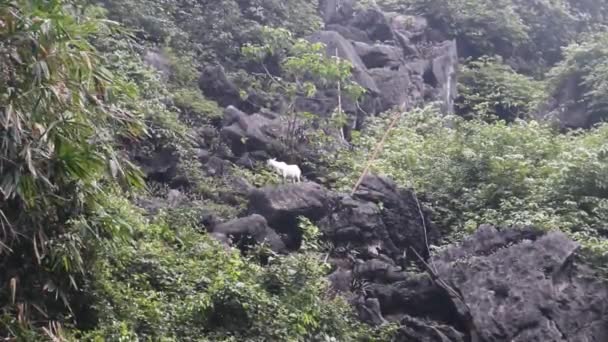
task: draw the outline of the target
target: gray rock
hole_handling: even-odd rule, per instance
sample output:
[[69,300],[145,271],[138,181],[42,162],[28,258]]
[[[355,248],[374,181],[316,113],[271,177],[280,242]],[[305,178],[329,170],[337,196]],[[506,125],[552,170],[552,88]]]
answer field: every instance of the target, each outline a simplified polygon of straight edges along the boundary
[[[432,223],[428,209],[421,204],[413,191],[397,187],[394,182],[386,178],[373,175],[367,175],[355,193],[354,199],[372,202],[382,206],[381,217],[387,232],[388,236],[379,238],[385,248],[392,253],[388,256],[395,258],[411,247],[424,257],[428,256],[427,244],[433,244],[439,237],[439,232],[436,226]],[[394,245],[394,249],[389,246]]]
[[351,270],[347,270],[342,268],[338,268],[332,273],[327,277],[330,282],[333,290],[339,293],[345,293],[350,291],[353,279],[353,275]]
[[198,83],[199,87],[205,96],[217,102],[220,106],[225,107],[230,105],[237,106],[241,103],[240,93],[238,88],[228,78],[222,66],[220,65],[211,65],[205,67],[200,75]]
[[408,316],[405,316],[400,322],[400,327],[394,340],[397,341],[435,342],[462,342],[467,341],[464,334],[451,326],[435,322],[425,320]]
[[323,187],[315,183],[309,182],[277,186],[272,186],[254,190],[249,194],[249,212],[259,214],[266,218],[270,225],[278,231],[287,234],[291,239],[291,246],[298,247],[301,239],[301,233],[298,227],[298,217],[303,216],[315,221],[329,214],[332,205],[333,197],[332,193]]
[[370,324],[378,326],[386,323],[386,321],[382,315],[380,308],[380,304],[377,299],[373,298],[359,298],[355,303],[360,319]]
[[373,69],[369,72],[380,90],[380,97],[382,105],[382,110],[384,111],[394,107],[398,107],[404,104],[406,108],[412,108],[411,104],[415,103],[417,95],[415,87],[416,87],[410,80],[410,75],[407,69],[403,68],[398,70],[394,70],[383,68],[381,69]]
[[224,126],[221,131],[221,137],[231,148],[235,155],[241,155],[249,151],[256,151],[260,150],[270,152],[280,152],[286,148],[278,139],[284,134],[284,128],[281,122],[277,119],[272,120],[263,115],[259,114],[248,115],[240,111],[233,106],[229,106],[225,111],[224,118]]
[[372,45],[361,42],[353,42],[353,46],[363,62],[368,69],[377,68],[392,67],[397,68],[402,65],[403,53],[401,49],[394,46],[383,44],[378,44]]
[[343,37],[339,33],[332,31],[320,31],[308,37],[308,40],[312,42],[320,42],[326,44],[326,53],[330,56],[336,56],[336,51],[338,57],[348,61],[353,65],[353,76],[355,81],[361,86],[374,93],[378,93],[378,89],[375,83],[369,74],[365,65],[350,42]]
[[346,26],[338,24],[329,24],[331,25],[326,25],[325,30],[328,31],[334,31],[338,33],[344,37],[344,38],[352,41],[359,42],[372,43],[368,36],[366,32],[362,30],[355,27],[350,26]]
[[265,218],[255,214],[248,217],[240,218],[214,226],[212,229],[213,236],[221,241],[226,242],[228,236],[233,236],[232,241],[236,241],[241,240],[248,236],[254,239],[258,243],[267,243],[272,250],[276,252],[281,252],[285,250],[285,246],[279,235],[269,227]]
[[[499,231],[490,226],[485,226],[459,246],[453,246],[431,260],[440,277],[461,294],[472,316],[472,322],[481,341],[608,341],[608,285],[594,277],[590,271],[580,267],[575,262],[578,245],[561,232],[551,232],[541,236],[529,230],[524,230],[519,234],[514,230]],[[460,311],[465,310],[460,302],[454,302]]]
[[366,32],[369,38],[373,41],[385,42],[394,40],[393,31],[391,26],[388,20],[385,16],[383,12],[376,8],[368,8],[360,11],[355,14],[354,18],[350,20],[349,24]]

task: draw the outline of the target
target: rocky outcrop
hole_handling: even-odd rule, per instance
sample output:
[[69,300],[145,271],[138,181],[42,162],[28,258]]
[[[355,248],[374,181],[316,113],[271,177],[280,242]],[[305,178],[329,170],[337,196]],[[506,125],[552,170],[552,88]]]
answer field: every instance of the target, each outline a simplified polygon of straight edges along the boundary
[[249,212],[259,214],[266,218],[271,227],[282,233],[287,235],[287,246],[294,248],[298,248],[301,240],[301,234],[298,228],[299,223],[298,219],[301,215],[314,221],[318,220],[327,215],[331,209],[332,193],[318,184],[310,182],[287,185],[276,187],[269,187],[253,190],[249,196]]
[[[337,55],[353,64],[353,80],[368,91],[363,101],[366,106],[348,106],[344,111],[354,118],[354,128],[361,127],[365,117],[379,113],[398,106],[403,106],[408,109],[430,101],[437,101],[443,113],[453,113],[454,100],[457,96],[456,77],[458,55],[455,41],[446,40],[432,35],[428,23],[424,18],[383,12],[376,8],[356,9],[355,1],[339,1],[327,0],[321,2],[321,11],[325,20],[325,30],[308,37],[311,41],[324,43],[327,47],[327,54],[331,56]],[[314,97],[317,104],[324,103],[316,108],[308,106],[315,113],[326,115],[332,112],[338,103],[330,97],[336,98],[338,94],[321,91]]]
[[[318,224],[327,237],[338,248],[345,247],[358,251],[365,260],[383,258],[392,264],[393,260],[406,261],[415,261],[413,253],[407,259],[402,256],[411,248],[424,257],[428,256],[427,244],[435,242],[439,235],[437,229],[431,221],[427,210],[419,204],[415,194],[409,190],[399,188],[390,180],[376,176],[367,176],[363,181],[354,196],[336,194],[315,183],[310,182],[255,189],[249,194],[249,212],[262,215],[274,229],[289,236],[297,248],[301,236],[297,226],[299,216],[307,217]],[[358,267],[357,272],[364,273],[365,267],[377,269],[380,261],[370,261],[370,265]],[[395,280],[401,279],[396,269],[391,268],[385,276]],[[395,266],[384,263],[387,268]]]
[[[362,318],[375,325],[384,320],[399,322],[401,326],[398,336],[404,340],[431,341],[608,341],[608,284],[599,278],[578,259],[578,245],[560,232],[543,232],[529,228],[500,230],[490,226],[482,226],[476,233],[458,245],[451,245],[429,259],[428,266],[433,272],[433,277],[423,274],[404,272],[392,265],[376,261],[361,263],[355,267],[354,278],[367,282],[363,296],[355,301]],[[379,308],[365,303],[378,303]],[[440,285],[434,278],[440,279]]]
[[248,151],[266,151],[272,153],[279,153],[286,148],[280,140],[284,132],[283,124],[276,118],[265,116],[258,113],[251,115],[245,113],[232,106],[225,109],[221,132],[222,139],[230,146],[233,153],[239,156]]
[[[411,248],[424,257],[428,256],[428,245],[435,243],[439,236],[439,231],[430,219],[430,213],[419,201],[416,194],[412,190],[400,188],[390,179],[373,175],[368,175],[363,180],[354,195],[354,200],[365,201],[381,206],[381,219],[386,229],[388,239],[384,238],[382,243],[393,256],[401,254]],[[396,246],[392,251],[390,245]]]
[[231,82],[228,78],[223,67],[220,65],[209,65],[204,68],[199,78],[198,84],[200,89],[206,97],[215,101],[224,108],[230,105],[237,106],[241,103],[240,93],[238,87]]
[[553,95],[538,112],[537,116],[539,119],[549,121],[555,123],[562,129],[568,129],[589,128],[594,124],[600,121],[588,107],[583,99],[584,94],[580,85],[582,81],[582,75],[578,74],[574,74],[563,80]]
[[455,302],[461,312],[468,310],[475,330],[481,341],[608,341],[608,286],[595,278],[591,272],[576,263],[577,244],[560,232],[540,233],[528,230],[519,231],[511,230],[500,231],[490,226],[482,226],[477,233],[458,246],[452,246],[431,260],[440,277],[462,296],[462,302]]
[[250,216],[233,220],[225,223],[219,224],[212,228],[211,235],[222,242],[232,241],[237,243],[237,245],[242,245],[248,243],[247,239],[253,239],[253,242],[260,244],[265,242],[274,252],[281,252],[285,250],[285,246],[282,240],[278,234],[268,226],[266,219],[260,215],[255,214]]
[[337,32],[329,31],[322,31],[311,35],[308,39],[312,42],[318,42],[323,43],[326,47],[326,53],[330,56],[337,56],[349,62],[353,67],[352,73],[355,81],[364,88],[373,94],[378,94],[378,89],[375,83],[369,74],[365,65],[361,58],[351,43],[343,37]]

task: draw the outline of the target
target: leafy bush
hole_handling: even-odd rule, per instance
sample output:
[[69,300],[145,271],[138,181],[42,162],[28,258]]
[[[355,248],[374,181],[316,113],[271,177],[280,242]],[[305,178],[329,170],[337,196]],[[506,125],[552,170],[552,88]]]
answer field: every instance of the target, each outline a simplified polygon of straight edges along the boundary
[[[571,233],[583,242],[595,241],[594,246],[606,253],[608,245],[601,237],[608,214],[608,161],[607,147],[608,126],[603,126],[585,133],[560,134],[548,126],[534,122],[518,121],[511,125],[501,122],[489,123],[477,120],[466,121],[455,117],[441,118],[431,109],[411,112],[388,136],[380,157],[373,163],[372,171],[389,175],[402,185],[411,186],[429,196],[429,205],[435,209],[437,221],[454,233],[463,233],[483,223],[503,225],[533,225],[549,229],[560,229]],[[351,188],[355,182],[365,159],[383,134],[386,126],[384,119],[379,119],[357,140],[355,152],[347,155],[335,166],[335,178],[342,187]],[[356,173],[344,173],[352,169]]]
[[47,321],[60,320],[68,317],[67,313],[78,305],[79,289],[85,280],[84,274],[90,265],[93,248],[97,240],[123,235],[127,230],[118,219],[105,215],[103,210],[108,188],[118,185],[143,185],[139,174],[124,156],[115,140],[133,141],[142,131],[141,121],[136,111],[126,110],[126,104],[137,97],[137,89],[105,68],[103,60],[89,41],[95,35],[103,35],[111,29],[102,22],[81,16],[80,10],[60,0],[44,1],[3,2],[0,7],[0,269],[3,276],[0,285],[1,314],[13,323],[0,327],[0,334],[7,336],[15,335],[18,327],[27,328],[29,324],[45,325]]
[[427,17],[432,27],[458,39],[460,49],[466,57],[479,57],[483,55],[499,55],[503,57],[519,71],[539,75],[545,71],[546,67],[554,64],[560,60],[562,47],[574,40],[581,33],[595,28],[598,24],[605,23],[605,17],[600,14],[599,5],[595,4],[564,0],[539,0],[535,1],[521,0],[379,0],[380,4],[390,9],[417,13]]
[[565,84],[571,80],[577,81],[577,97],[571,98],[578,107],[581,103],[589,114],[590,112],[594,122],[602,121],[608,118],[608,33],[598,33],[587,36],[581,43],[573,43],[564,49],[564,60],[549,72],[549,93],[557,93]]
[[158,0],[99,0],[109,11],[109,17],[137,30],[140,36],[157,44],[170,46],[176,51],[194,53],[200,61],[209,62],[236,63],[240,58],[239,48],[242,44],[255,40],[260,24],[275,27],[284,27],[300,35],[311,32],[320,26],[320,20],[316,12],[316,1],[243,0],[172,0],[168,1]]
[[[272,256],[264,268],[257,263],[257,253],[245,258],[237,251],[226,248],[187,225],[169,226],[163,214],[149,224],[132,210],[131,221],[136,239],[132,242],[106,245],[95,267],[94,280],[87,289],[98,299],[93,309],[99,321],[95,328],[89,331],[73,332],[75,338],[82,341],[128,339],[133,338],[174,341],[190,340],[197,341],[325,341],[333,339],[341,341],[373,341],[370,329],[356,323],[348,305],[341,298],[327,298],[328,285],[325,279],[326,269],[315,249],[286,256]],[[314,246],[315,231],[309,235],[308,245]],[[262,248],[259,253],[268,254]]]
[[516,11],[512,0],[407,0],[399,1],[389,0],[387,5],[397,6],[427,16],[430,20],[431,26],[439,29],[454,37],[458,37],[465,50],[473,56],[479,56],[483,54],[504,52],[517,46],[529,39],[527,28]]
[[[311,43],[304,39],[298,39],[293,37],[292,33],[284,29],[275,29],[267,27],[262,29],[261,44],[247,44],[242,49],[244,56],[252,61],[260,64],[263,71],[258,77],[263,90],[276,93],[287,103],[288,128],[286,145],[293,150],[305,138],[299,134],[302,126],[318,118],[311,113],[297,111],[295,104],[299,98],[313,98],[319,89],[325,89],[342,87],[340,96],[349,97],[356,100],[366,91],[351,79],[352,64],[337,57],[326,57],[325,46],[321,43]],[[342,132],[342,128],[346,123],[346,116],[342,111],[333,115],[328,122]],[[267,64],[273,60],[280,70],[280,77],[271,73]]]
[[503,64],[500,58],[491,58],[485,57],[478,60],[470,60],[463,66],[459,75],[459,97],[456,104],[457,112],[463,117],[477,117],[489,120],[501,119],[511,122],[517,119],[525,119],[534,111],[543,94],[543,86],[540,82],[519,74],[507,65]]

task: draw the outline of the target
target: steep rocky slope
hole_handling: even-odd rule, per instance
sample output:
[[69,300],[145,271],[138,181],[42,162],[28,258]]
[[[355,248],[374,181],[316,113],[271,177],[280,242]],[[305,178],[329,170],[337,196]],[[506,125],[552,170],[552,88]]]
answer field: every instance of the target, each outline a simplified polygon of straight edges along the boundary
[[[332,242],[333,248],[327,257],[334,271],[328,276],[336,292],[347,297],[356,308],[362,320],[375,325],[398,321],[400,327],[395,341],[599,341],[608,339],[607,284],[594,278],[594,273],[579,261],[577,244],[563,234],[542,232],[531,227],[499,229],[485,225],[462,243],[442,247],[440,251],[431,253],[431,248],[438,243],[442,233],[412,190],[398,188],[390,179],[368,175],[353,195],[336,193],[312,182],[295,185],[270,186],[249,190],[247,217],[208,226],[212,234],[226,243],[238,244],[249,235],[257,242],[266,241],[275,252],[287,252],[298,248],[302,239],[297,217],[304,216],[318,224],[327,240]],[[437,100],[444,113],[451,113],[456,92],[457,51],[455,41],[438,39],[424,18],[382,12],[377,9],[355,10],[348,1],[337,12],[335,3],[326,0],[324,13],[325,29],[309,36],[308,40],[325,43],[328,55],[337,55],[351,62],[355,80],[367,90],[364,107],[351,103],[342,104],[355,128],[360,128],[366,117],[376,115],[395,106],[410,108]],[[199,81],[205,95],[227,106],[220,134],[241,164],[259,162],[271,156],[289,158],[296,161],[316,160],[310,147],[301,146],[300,155],[287,156],[279,138],[286,132],[280,116],[263,112],[250,113],[221,69],[205,69]],[[327,116],[337,107],[336,93],[322,91],[311,98],[304,98],[297,104],[303,110]]]
[[[87,10],[102,18],[106,15],[135,30],[134,38],[118,30],[94,31],[91,25],[77,26],[79,15],[62,9],[63,2],[31,2],[43,6],[29,14],[26,6],[0,6],[0,37],[9,36],[16,49],[0,40],[0,82],[0,109],[5,119],[0,127],[0,172],[0,227],[17,237],[0,239],[0,336],[12,340],[52,340],[343,341],[427,341],[431,342],[532,341],[608,341],[608,283],[600,265],[605,252],[608,188],[605,128],[566,136],[542,123],[517,121],[535,114],[544,120],[557,117],[561,129],[588,127],[602,120],[603,104],[589,88],[603,89],[603,79],[572,71],[572,65],[586,62],[572,49],[538,108],[530,104],[545,81],[518,73],[525,69],[513,60],[526,57],[546,67],[543,57],[530,57],[537,36],[529,35],[521,51],[508,39],[521,38],[522,30],[546,26],[498,22],[508,34],[504,38],[489,29],[491,41],[484,46],[485,32],[454,29],[439,9],[420,11],[422,0],[377,7],[375,1],[323,0],[318,2],[237,0],[224,1],[189,1],[103,0]],[[322,43],[317,64],[339,74],[341,64],[351,66],[339,78],[313,79],[314,69],[290,76],[284,62],[297,59],[284,45],[310,49]],[[301,166],[304,182],[285,185],[265,167],[270,157]],[[361,171],[384,138],[391,147],[379,162],[390,175]],[[19,122],[27,134],[12,134],[18,125],[11,125],[14,97],[20,101],[42,87],[41,101],[21,103]],[[64,74],[60,63],[45,71],[48,50],[66,53],[64,63],[80,56],[72,71]],[[93,126],[83,131],[64,116],[67,105]],[[464,58],[477,58],[482,46],[505,57],[474,64]],[[93,68],[87,53],[71,54],[90,40],[100,55]],[[262,64],[241,57],[249,46],[263,50]],[[436,175],[449,190],[437,192],[420,173]],[[138,165],[148,188],[129,192],[129,183],[139,183],[139,175],[128,161]],[[22,33],[29,30],[32,43],[45,36],[48,49],[23,44]],[[11,96],[20,78],[34,80],[21,96]],[[37,178],[35,165],[50,175],[37,181],[41,191],[26,181]],[[478,18],[498,20],[486,1]],[[346,96],[350,81],[362,89],[361,96]],[[412,144],[431,155],[425,160],[408,149]],[[279,33],[269,39],[280,47],[264,45],[264,33]],[[82,69],[94,76],[95,82],[82,82]],[[458,78],[459,69],[468,72],[468,84]],[[592,56],[602,55],[602,48],[591,44]],[[541,52],[555,58],[555,47]],[[24,136],[24,144],[6,148]],[[40,21],[40,8],[51,13]],[[98,113],[107,114],[110,119],[98,121]],[[482,116],[493,111],[505,117]],[[65,49],[54,50],[54,39]],[[31,68],[22,56],[34,59]]]

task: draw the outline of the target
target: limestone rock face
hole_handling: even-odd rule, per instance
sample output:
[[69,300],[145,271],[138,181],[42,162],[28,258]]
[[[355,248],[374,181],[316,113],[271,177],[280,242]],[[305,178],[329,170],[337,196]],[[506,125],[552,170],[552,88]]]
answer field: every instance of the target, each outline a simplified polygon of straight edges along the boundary
[[212,235],[222,241],[226,241],[226,237],[232,237],[236,240],[243,240],[247,238],[251,238],[257,243],[267,243],[274,252],[281,252],[285,250],[285,246],[279,235],[269,227],[265,218],[260,215],[255,214],[250,216],[229,221],[215,226],[212,230]]
[[599,341],[608,340],[608,313],[605,308],[608,298],[608,286],[594,278],[590,271],[577,265],[574,260],[578,246],[563,233],[557,232],[542,234],[529,231],[500,231],[490,226],[482,226],[477,233],[460,245],[450,247],[432,260],[440,277],[450,284],[462,297],[472,316],[472,322],[481,341]]

